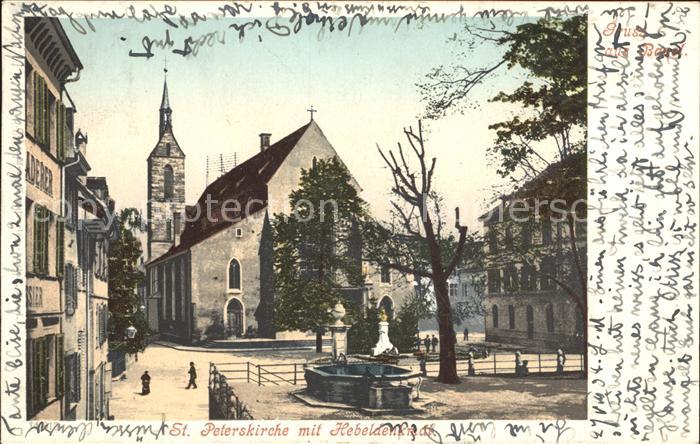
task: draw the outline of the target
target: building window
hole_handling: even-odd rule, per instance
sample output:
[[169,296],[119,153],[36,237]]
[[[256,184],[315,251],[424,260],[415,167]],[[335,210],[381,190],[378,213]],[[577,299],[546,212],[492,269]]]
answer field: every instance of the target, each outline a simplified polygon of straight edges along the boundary
[[553,308],[552,304],[547,304],[546,307],[545,311],[546,315],[546,327],[548,332],[550,333],[554,331],[554,315]]
[[493,305],[492,308],[492,322],[493,328],[499,328],[499,314],[497,305]]
[[173,171],[172,167],[169,165],[164,166],[164,199],[172,199],[174,194],[174,190]]
[[451,298],[455,298],[457,297],[458,289],[458,284],[456,283],[449,283],[449,297]]
[[521,240],[523,248],[527,248],[531,247],[532,243],[532,237],[531,222],[527,220],[521,227]]
[[391,283],[391,275],[390,270],[387,266],[382,266],[380,270],[380,277],[381,283]]
[[555,281],[551,278],[556,277],[556,269],[555,265],[554,258],[550,257],[544,257],[540,265],[540,289],[544,291],[545,290],[551,290],[555,288]]
[[33,271],[37,274],[48,274],[49,235],[50,215],[48,209],[35,203],[34,209],[33,242]]
[[61,220],[57,220],[56,227],[56,276],[62,276],[64,271],[65,257],[64,243],[65,227],[65,223]]
[[63,335],[49,335],[34,339],[29,339],[28,346],[31,372],[30,387],[31,399],[29,399],[29,417],[33,416],[47,405],[50,398],[58,398],[62,396],[64,387],[63,356]]
[[527,291],[534,291],[536,288],[536,274],[535,269],[532,265],[528,264],[524,264],[521,269],[521,289]]
[[586,239],[587,233],[587,223],[584,219],[583,221],[579,221],[575,222],[575,239],[578,241],[583,241]]
[[66,357],[65,364],[66,401],[72,403],[76,403],[80,401],[81,397],[81,361],[79,353],[73,353]]
[[490,269],[487,273],[488,283],[488,287],[489,293],[500,293],[501,289],[500,269]]
[[165,228],[166,233],[165,233],[167,242],[168,241],[170,241],[173,239],[172,232],[172,223],[171,219],[167,219],[166,222],[166,230]]
[[508,313],[509,329],[513,330],[514,328],[515,330],[515,309],[513,305],[509,305],[508,308]]
[[174,227],[173,229],[174,231],[173,240],[177,240],[178,235],[180,234],[181,226],[181,220],[180,213],[173,213]]
[[518,282],[517,269],[512,264],[505,269],[504,274],[504,287],[507,292],[513,292],[518,290]]
[[384,296],[381,300],[378,305],[378,308],[383,309],[389,320],[393,319],[394,313],[394,303],[392,299],[388,296]]
[[496,226],[491,226],[488,233],[489,251],[491,253],[496,253],[498,250],[498,244],[497,246],[498,240],[497,233],[495,227]]
[[462,296],[465,301],[468,297],[468,285],[467,283],[463,283],[462,286]]
[[543,220],[542,223],[541,227],[542,233],[541,232],[542,238],[542,244],[545,245],[550,245],[552,242],[552,228],[551,221],[549,220]]
[[165,148],[166,156],[171,156],[171,145],[170,143],[166,143]]
[[72,263],[66,263],[64,269],[63,287],[65,298],[65,311],[68,316],[72,316],[77,308],[77,278],[78,280],[77,270]]
[[57,102],[56,109],[56,137],[57,157],[59,161],[65,161],[67,154],[67,130],[66,108],[61,102]]
[[33,119],[34,123],[34,138],[44,149],[49,150],[50,130],[50,111],[49,98],[50,94],[45,79],[35,72],[34,73],[33,87],[34,93],[33,109],[34,113]]
[[505,238],[505,244],[507,249],[513,249],[513,240],[512,225],[510,224],[506,227]]
[[240,291],[241,287],[241,270],[240,263],[234,258],[229,262],[228,273],[228,290],[236,290]]

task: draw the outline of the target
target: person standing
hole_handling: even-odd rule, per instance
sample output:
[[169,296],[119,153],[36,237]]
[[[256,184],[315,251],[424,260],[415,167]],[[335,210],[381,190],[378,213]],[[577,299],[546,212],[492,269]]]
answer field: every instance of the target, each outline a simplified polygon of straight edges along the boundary
[[432,337],[432,352],[435,353],[436,351],[437,346],[439,342],[438,338],[433,334]]
[[193,362],[190,362],[190,367],[188,371],[189,377],[189,382],[186,388],[189,389],[192,387],[195,389],[197,388],[196,382],[196,378],[197,376],[195,367]]
[[426,354],[430,352],[430,346],[431,342],[429,334],[428,336],[427,334],[423,341],[426,350]]
[[416,349],[417,353],[421,351],[421,340],[419,334],[416,334],[414,341],[414,345]]
[[564,369],[566,358],[564,353],[562,349],[560,348],[558,349],[557,350],[557,361],[556,374],[559,375],[563,375],[564,373]]
[[469,331],[467,327],[465,327],[463,333],[463,338],[464,342],[468,342]]
[[142,390],[141,395],[148,395],[150,392],[150,382],[151,378],[147,371],[145,371],[141,378],[142,386]]

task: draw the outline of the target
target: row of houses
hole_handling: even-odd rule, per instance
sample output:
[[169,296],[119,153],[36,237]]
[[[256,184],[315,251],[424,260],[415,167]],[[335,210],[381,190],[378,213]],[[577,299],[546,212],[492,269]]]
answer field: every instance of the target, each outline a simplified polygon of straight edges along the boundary
[[58,19],[27,18],[25,22],[26,52],[26,188],[27,365],[27,418],[57,420],[108,418],[111,386],[111,371],[108,359],[108,247],[118,232],[110,220],[114,207],[105,177],[89,177],[90,165],[87,158],[88,136],[75,128],[76,107],[65,86],[78,80],[83,67]]

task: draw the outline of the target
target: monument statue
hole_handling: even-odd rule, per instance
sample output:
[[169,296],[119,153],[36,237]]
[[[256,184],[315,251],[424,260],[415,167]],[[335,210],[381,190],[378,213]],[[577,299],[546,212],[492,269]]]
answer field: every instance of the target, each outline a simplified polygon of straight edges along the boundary
[[386,351],[391,351],[394,347],[389,338],[389,328],[388,317],[383,307],[380,312],[379,332],[379,336],[377,344],[373,347],[372,352],[372,356],[376,356],[381,354]]

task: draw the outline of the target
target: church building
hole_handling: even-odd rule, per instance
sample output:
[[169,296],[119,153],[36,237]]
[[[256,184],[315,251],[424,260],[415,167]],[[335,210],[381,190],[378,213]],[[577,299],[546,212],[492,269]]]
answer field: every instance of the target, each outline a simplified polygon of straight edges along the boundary
[[[149,195],[149,261],[147,265],[147,292],[150,327],[163,336],[183,342],[194,342],[216,338],[236,338],[255,330],[257,337],[276,338],[273,316],[274,300],[274,258],[271,218],[278,213],[290,214],[289,193],[298,187],[302,169],[310,168],[316,159],[339,157],[312,116],[309,122],[274,143],[269,133],[261,133],[259,152],[223,175],[207,186],[195,205],[184,206],[184,153],[175,140],[166,84],[161,105],[160,139],[148,159]],[[364,287],[355,289],[358,302],[366,306],[373,300],[391,315],[415,289],[412,281],[400,273],[363,264],[365,279]],[[361,188],[353,178],[353,187]]]

